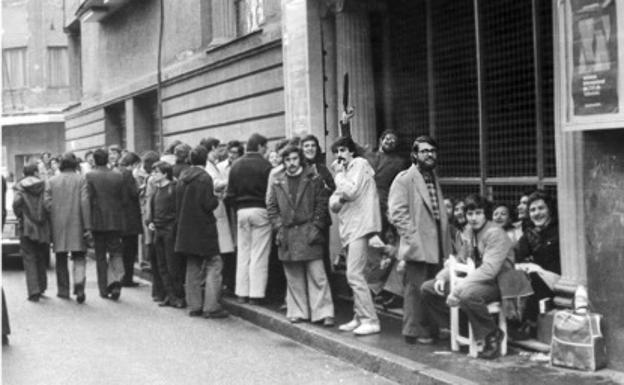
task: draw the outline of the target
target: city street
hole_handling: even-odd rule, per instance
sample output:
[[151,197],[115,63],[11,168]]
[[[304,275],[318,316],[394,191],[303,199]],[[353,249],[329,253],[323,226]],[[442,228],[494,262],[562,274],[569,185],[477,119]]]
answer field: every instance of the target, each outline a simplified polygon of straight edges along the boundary
[[392,384],[388,380],[311,349],[235,317],[219,320],[211,320],[189,317],[186,312],[168,307],[160,308],[151,300],[149,284],[143,281],[139,288],[123,289],[119,303],[98,297],[95,275],[95,263],[89,259],[86,304],[78,305],[75,300],[63,300],[56,297],[56,279],[53,269],[48,270],[49,287],[44,298],[37,303],[27,301],[23,270],[3,270],[2,281],[8,304],[11,326],[10,345],[2,348],[2,383],[11,385],[138,384]]

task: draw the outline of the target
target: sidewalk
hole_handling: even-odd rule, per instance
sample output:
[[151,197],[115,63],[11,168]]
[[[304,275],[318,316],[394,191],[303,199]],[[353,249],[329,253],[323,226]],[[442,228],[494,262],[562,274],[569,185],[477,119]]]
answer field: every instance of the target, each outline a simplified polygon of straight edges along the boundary
[[[551,367],[549,363],[532,361],[534,354],[509,346],[507,356],[491,361],[469,358],[464,351],[456,353],[451,352],[448,341],[429,346],[405,344],[401,332],[401,321],[396,315],[380,313],[382,330],[380,334],[362,337],[356,337],[349,333],[342,333],[336,327],[328,328],[308,323],[291,324],[275,304],[256,306],[238,303],[232,298],[225,297],[223,301],[224,305],[232,314],[276,333],[280,334],[402,384],[453,384],[470,385],[477,384],[536,385],[540,384],[571,385],[599,384],[601,385],[624,384],[624,373],[606,369],[593,373]],[[336,325],[349,321],[352,315],[350,302],[337,300],[335,304],[336,312]],[[151,276],[142,272],[136,274],[149,280]]]

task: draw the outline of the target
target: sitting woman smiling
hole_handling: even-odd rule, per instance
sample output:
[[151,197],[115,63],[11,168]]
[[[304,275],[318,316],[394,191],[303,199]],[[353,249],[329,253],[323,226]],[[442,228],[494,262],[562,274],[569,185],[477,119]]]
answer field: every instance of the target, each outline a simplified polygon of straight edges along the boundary
[[529,196],[528,207],[530,222],[516,245],[516,268],[526,271],[529,275],[534,294],[527,301],[526,307],[523,318],[534,328],[539,310],[539,301],[544,298],[554,297],[553,288],[560,277],[561,272],[560,259],[559,236],[555,201],[543,191],[536,191]]

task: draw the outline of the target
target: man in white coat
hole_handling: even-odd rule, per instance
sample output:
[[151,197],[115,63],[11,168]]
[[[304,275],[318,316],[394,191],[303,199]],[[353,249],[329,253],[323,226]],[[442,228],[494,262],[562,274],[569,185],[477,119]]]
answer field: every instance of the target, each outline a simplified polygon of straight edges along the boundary
[[398,268],[405,270],[404,283],[404,309],[402,333],[407,343],[412,344],[417,342],[430,343],[430,338],[421,328],[419,321],[422,314],[420,288],[424,282],[433,278],[440,269],[443,262],[450,252],[450,241],[447,216],[443,210],[444,198],[434,170],[437,163],[437,144],[430,136],[420,136],[413,143],[411,157],[413,163],[410,168],[398,174],[391,185],[388,202],[389,220],[395,226],[400,237],[398,256],[399,261]]
[[353,292],[354,308],[354,316],[351,321],[338,327],[342,331],[351,331],[356,335],[366,335],[380,332],[380,326],[373,300],[365,278],[364,271],[368,257],[368,239],[381,231],[381,214],[379,208],[379,201],[374,176],[374,171],[366,159],[361,157],[354,141],[349,137],[341,137],[331,146],[336,158],[332,165],[335,176],[336,189],[330,199],[330,208],[333,212],[338,214],[339,230],[342,246],[348,248],[346,261],[347,267],[347,280]]

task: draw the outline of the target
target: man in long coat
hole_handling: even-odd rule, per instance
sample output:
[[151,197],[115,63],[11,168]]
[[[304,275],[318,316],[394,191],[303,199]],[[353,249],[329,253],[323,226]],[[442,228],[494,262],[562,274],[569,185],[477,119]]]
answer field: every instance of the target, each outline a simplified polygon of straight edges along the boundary
[[328,197],[322,181],[311,167],[303,167],[303,153],[298,147],[288,146],[281,154],[285,167],[282,173],[277,174],[269,189],[267,208],[268,214],[274,227],[277,231],[278,257],[282,261],[287,283],[286,303],[287,307],[287,318],[293,323],[308,319],[313,322],[322,321],[325,326],[332,326],[334,322],[334,311],[329,284],[323,264],[324,245],[327,241],[324,236],[328,221],[327,203]]
[[[108,153],[103,149],[98,149],[94,153],[95,168],[86,175],[91,211],[91,225],[94,241],[99,292],[102,298],[115,300],[119,299],[121,291],[121,285],[120,281],[124,273],[122,254],[123,209],[125,197],[123,193],[123,177],[120,172],[111,170],[107,167],[108,161]],[[110,256],[107,260],[107,251]]]
[[[203,316],[207,318],[220,318],[227,317],[228,313],[219,303],[221,292],[223,263],[219,252],[218,237],[215,217],[213,211],[218,205],[218,200],[214,194],[213,181],[204,168],[207,160],[207,149],[200,145],[191,151],[190,156],[191,166],[182,172],[177,185],[176,194],[177,229],[175,247],[175,252],[186,258],[186,298],[190,316]],[[205,282],[203,298],[201,286]]]
[[143,227],[138,184],[133,175],[133,171],[141,165],[141,159],[135,152],[129,152],[120,159],[118,170],[122,173],[124,183],[125,205],[123,209],[124,217],[124,229],[122,235],[122,255],[124,267],[124,275],[121,281],[122,286],[127,287],[134,287],[139,285],[133,281],[134,267],[138,254],[138,235],[143,233]]
[[73,261],[73,272],[74,292],[77,301],[81,303],[85,301],[86,263],[85,255],[87,247],[84,236],[90,237],[91,218],[88,191],[85,179],[76,172],[78,161],[73,153],[65,153],[60,160],[60,174],[53,176],[49,181],[45,191],[45,201],[51,220],[53,249],[56,255],[57,296],[61,298],[69,298],[69,288],[70,284],[67,260],[69,252]]
[[425,281],[433,278],[439,270],[444,259],[450,254],[450,241],[447,216],[443,210],[444,197],[434,171],[437,161],[437,143],[429,136],[421,136],[416,139],[413,145],[411,156],[414,164],[408,169],[398,174],[391,185],[388,204],[390,222],[395,226],[400,237],[398,256],[400,268],[405,268],[404,286],[404,311],[402,332],[406,342],[412,344],[418,341],[422,343],[432,343],[431,338],[421,329],[419,319],[422,315],[420,288]]

